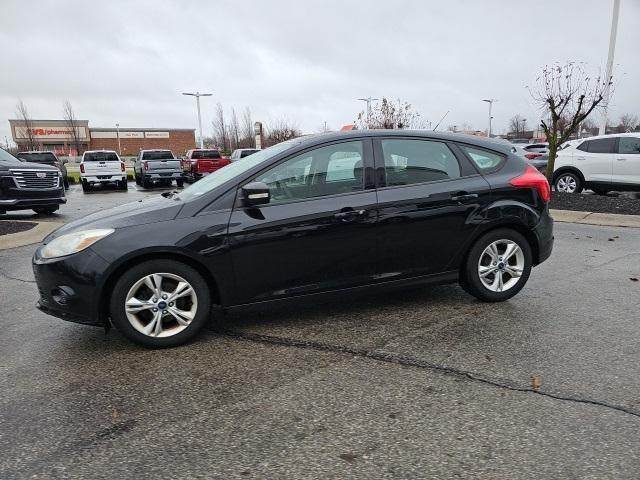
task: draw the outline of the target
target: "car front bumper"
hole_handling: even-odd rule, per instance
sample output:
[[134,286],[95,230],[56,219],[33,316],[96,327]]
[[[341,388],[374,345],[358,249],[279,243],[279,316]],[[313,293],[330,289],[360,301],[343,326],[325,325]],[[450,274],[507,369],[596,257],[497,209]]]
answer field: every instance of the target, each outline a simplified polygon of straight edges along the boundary
[[100,298],[101,285],[97,282],[106,270],[109,264],[89,247],[81,252],[64,257],[52,259],[43,259],[40,255],[41,246],[35,252],[32,262],[33,270],[39,293],[39,299],[36,304],[37,308],[50,315],[72,322],[97,326],[106,326],[108,312],[101,311]]
[[0,210],[15,210],[28,209],[36,207],[43,207],[67,203],[63,185],[58,188],[45,190],[19,189],[11,189],[0,193]]

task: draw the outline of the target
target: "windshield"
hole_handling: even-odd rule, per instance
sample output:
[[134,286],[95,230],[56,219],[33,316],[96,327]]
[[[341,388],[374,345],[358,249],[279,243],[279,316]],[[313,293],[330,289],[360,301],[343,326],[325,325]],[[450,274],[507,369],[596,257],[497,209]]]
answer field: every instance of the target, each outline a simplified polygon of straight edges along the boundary
[[49,152],[35,153],[22,153],[18,152],[17,157],[25,161],[30,162],[43,163],[52,164],[58,160],[53,154]]
[[119,161],[118,155],[114,152],[87,152],[84,156],[82,162],[98,161]]
[[9,153],[2,149],[0,149],[0,166],[13,166],[20,165],[23,163],[22,162]]
[[149,151],[147,152],[143,152],[142,160],[160,160],[175,159],[171,151]]
[[239,161],[234,162],[223,168],[219,169],[200,180],[184,190],[179,194],[179,198],[186,201],[196,198],[210,191],[237,176],[268,160],[278,154],[300,143],[300,140],[289,140],[260,151]]
[[194,150],[191,157],[193,159],[219,159],[222,157],[221,156],[218,150]]

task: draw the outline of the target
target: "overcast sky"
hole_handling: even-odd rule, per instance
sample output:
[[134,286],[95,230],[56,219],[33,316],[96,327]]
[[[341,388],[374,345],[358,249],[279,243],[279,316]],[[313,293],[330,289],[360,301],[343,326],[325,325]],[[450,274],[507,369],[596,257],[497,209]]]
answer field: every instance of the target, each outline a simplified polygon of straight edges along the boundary
[[[195,99],[179,95],[183,91],[213,92],[214,96],[203,100],[204,134],[210,134],[215,102],[221,102],[226,109],[250,107],[255,121],[286,117],[310,134],[326,121],[333,130],[352,122],[364,105],[355,99],[366,96],[400,98],[411,103],[424,119],[435,122],[450,109],[442,127],[467,123],[478,129],[486,129],[488,105],[480,99],[491,97],[499,100],[494,107],[494,130],[501,134],[511,116],[519,112],[532,124],[540,117],[525,87],[532,84],[539,69],[548,62],[573,60],[586,62],[595,68],[605,67],[610,29],[612,0],[371,1],[164,1],[160,0],[50,1],[1,0],[0,9],[0,142],[10,134],[7,118],[15,118],[16,99],[23,98],[33,118],[61,118],[63,101],[70,98],[79,118],[88,119],[93,127],[111,127],[118,121],[122,127],[173,127],[196,128]],[[622,112],[640,114],[640,0],[622,0],[615,61],[615,89],[610,116],[617,120]]]

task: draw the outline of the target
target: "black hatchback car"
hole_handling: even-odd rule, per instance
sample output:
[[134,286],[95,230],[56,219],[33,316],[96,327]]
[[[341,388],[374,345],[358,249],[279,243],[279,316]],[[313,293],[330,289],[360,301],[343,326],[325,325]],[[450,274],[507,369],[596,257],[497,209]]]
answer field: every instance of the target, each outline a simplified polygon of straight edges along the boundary
[[553,243],[553,223],[549,213],[550,187],[545,177],[503,145],[475,137],[420,131],[376,131],[371,130],[306,137],[281,143],[219,170],[185,190],[99,212],[66,225],[47,237],[34,254],[33,266],[40,294],[40,310],[73,322],[105,326],[112,324],[131,340],[147,346],[175,346],[195,336],[210,317],[212,307],[231,308],[368,287],[387,288],[418,283],[460,283],[466,291],[483,301],[505,301],[523,288],[533,267],[550,257]]

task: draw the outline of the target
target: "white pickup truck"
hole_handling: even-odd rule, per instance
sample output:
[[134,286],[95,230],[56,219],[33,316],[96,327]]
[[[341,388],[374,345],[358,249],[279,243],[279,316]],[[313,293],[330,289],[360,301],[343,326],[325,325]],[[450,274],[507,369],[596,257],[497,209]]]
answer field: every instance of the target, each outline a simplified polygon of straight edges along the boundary
[[124,162],[120,160],[119,155],[114,151],[101,150],[97,151],[88,151],[84,152],[80,165],[80,174],[83,192],[90,191],[95,184],[100,184],[115,183],[120,190],[127,190],[127,185],[126,170]]

